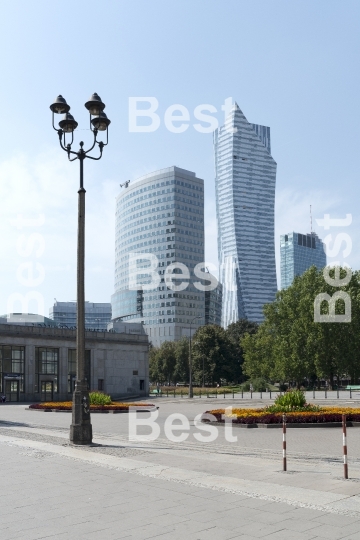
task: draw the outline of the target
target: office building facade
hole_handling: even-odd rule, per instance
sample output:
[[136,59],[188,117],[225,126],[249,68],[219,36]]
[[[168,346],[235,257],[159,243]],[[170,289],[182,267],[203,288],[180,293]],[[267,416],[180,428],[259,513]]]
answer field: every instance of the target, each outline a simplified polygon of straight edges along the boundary
[[236,103],[227,118],[225,124],[214,132],[216,206],[218,234],[218,253],[220,269],[220,281],[223,286],[222,324],[225,328],[230,324],[242,318],[257,322],[263,321],[263,306],[273,301],[277,292],[275,257],[274,230],[274,213],[276,170],[276,164],[271,154],[270,135],[270,127],[249,123]]
[[222,284],[218,283],[217,287],[212,290],[205,291],[205,324],[213,324],[221,326],[222,308]]
[[[189,333],[189,324],[196,317],[201,317],[192,324],[193,332],[199,326],[204,324],[204,313],[205,309],[204,292],[196,288],[194,283],[200,281],[194,274],[194,266],[204,262],[204,182],[192,172],[176,167],[171,167],[148,174],[129,184],[117,198],[116,205],[115,261],[115,293],[111,296],[113,320],[136,322],[142,322],[151,342],[157,346],[167,340],[176,340]],[[180,263],[188,269],[190,278],[174,279],[176,285],[184,281],[185,288],[180,291],[173,291],[166,283],[166,268],[172,263]],[[184,270],[174,270],[174,277],[179,272]]]
[[[106,330],[112,318],[111,303],[94,303],[86,301],[85,304],[85,328],[91,330]],[[77,302],[59,302],[55,300],[54,305],[49,310],[49,318],[53,320],[58,325],[68,327],[76,327],[77,323]]]
[[[26,323],[19,325],[7,322],[9,318],[0,320],[0,394],[5,395],[7,401],[70,401],[74,390],[76,375],[76,330]],[[115,325],[110,331],[97,332],[85,331],[85,371],[88,384],[90,390],[101,390],[116,398],[148,395],[149,385],[149,339],[138,324],[134,327],[123,325],[119,328]]]
[[303,274],[309,268],[314,265],[319,269],[326,267],[326,247],[322,240],[318,237],[316,233],[306,234],[291,232],[280,236],[280,258],[281,280],[281,288],[286,289],[291,285],[295,277]]

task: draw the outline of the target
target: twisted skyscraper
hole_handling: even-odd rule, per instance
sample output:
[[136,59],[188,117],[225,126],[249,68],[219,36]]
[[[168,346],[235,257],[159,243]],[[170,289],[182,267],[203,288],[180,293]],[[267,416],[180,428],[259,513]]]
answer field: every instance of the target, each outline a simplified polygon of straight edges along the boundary
[[271,155],[270,138],[270,128],[249,123],[236,103],[227,117],[225,125],[214,131],[215,173],[218,237],[218,252],[220,268],[220,281],[223,286],[222,324],[225,328],[230,324],[242,318],[258,322],[263,321],[263,305],[273,301],[277,290],[275,258],[274,231],[274,213],[276,170],[276,164]]

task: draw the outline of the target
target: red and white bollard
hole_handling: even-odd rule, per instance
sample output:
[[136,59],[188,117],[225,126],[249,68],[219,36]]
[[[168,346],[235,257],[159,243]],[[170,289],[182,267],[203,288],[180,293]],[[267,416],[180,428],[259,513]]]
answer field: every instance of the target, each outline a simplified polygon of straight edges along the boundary
[[343,450],[344,470],[344,478],[348,480],[348,470],[347,449],[347,441],[346,420],[346,415],[342,415],[342,419],[343,437]]
[[287,415],[283,414],[283,471],[287,471],[287,467],[286,448],[286,416]]

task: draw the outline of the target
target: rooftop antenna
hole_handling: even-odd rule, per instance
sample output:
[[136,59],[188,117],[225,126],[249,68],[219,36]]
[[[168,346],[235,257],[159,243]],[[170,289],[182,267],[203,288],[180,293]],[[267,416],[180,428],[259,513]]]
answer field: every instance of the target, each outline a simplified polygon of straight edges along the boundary
[[123,187],[127,188],[130,182],[130,180],[127,180],[125,183],[121,184],[120,185],[121,189]]

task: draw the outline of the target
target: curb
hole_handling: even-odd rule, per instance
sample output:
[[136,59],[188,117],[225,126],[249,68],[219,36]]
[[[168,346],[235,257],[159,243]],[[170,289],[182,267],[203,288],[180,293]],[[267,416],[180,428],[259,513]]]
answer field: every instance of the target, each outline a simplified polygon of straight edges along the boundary
[[[342,422],[330,422],[326,423],[325,422],[321,423],[287,423],[285,428],[337,428],[342,427]],[[248,429],[257,428],[263,429],[282,428],[283,424],[282,423],[276,424],[250,424],[232,423],[232,427]],[[203,423],[218,426],[225,426],[225,422],[216,422],[202,421]],[[360,427],[360,422],[347,421],[347,427]]]
[[[90,410],[90,414],[122,414],[126,413],[125,414],[129,412],[129,410]],[[67,413],[71,413],[72,411],[71,409],[67,410],[49,409],[33,409],[29,407],[28,406],[25,410],[33,412],[46,412]],[[158,406],[154,406],[152,407],[142,408],[138,408],[137,407],[136,412],[151,412],[160,408]]]

